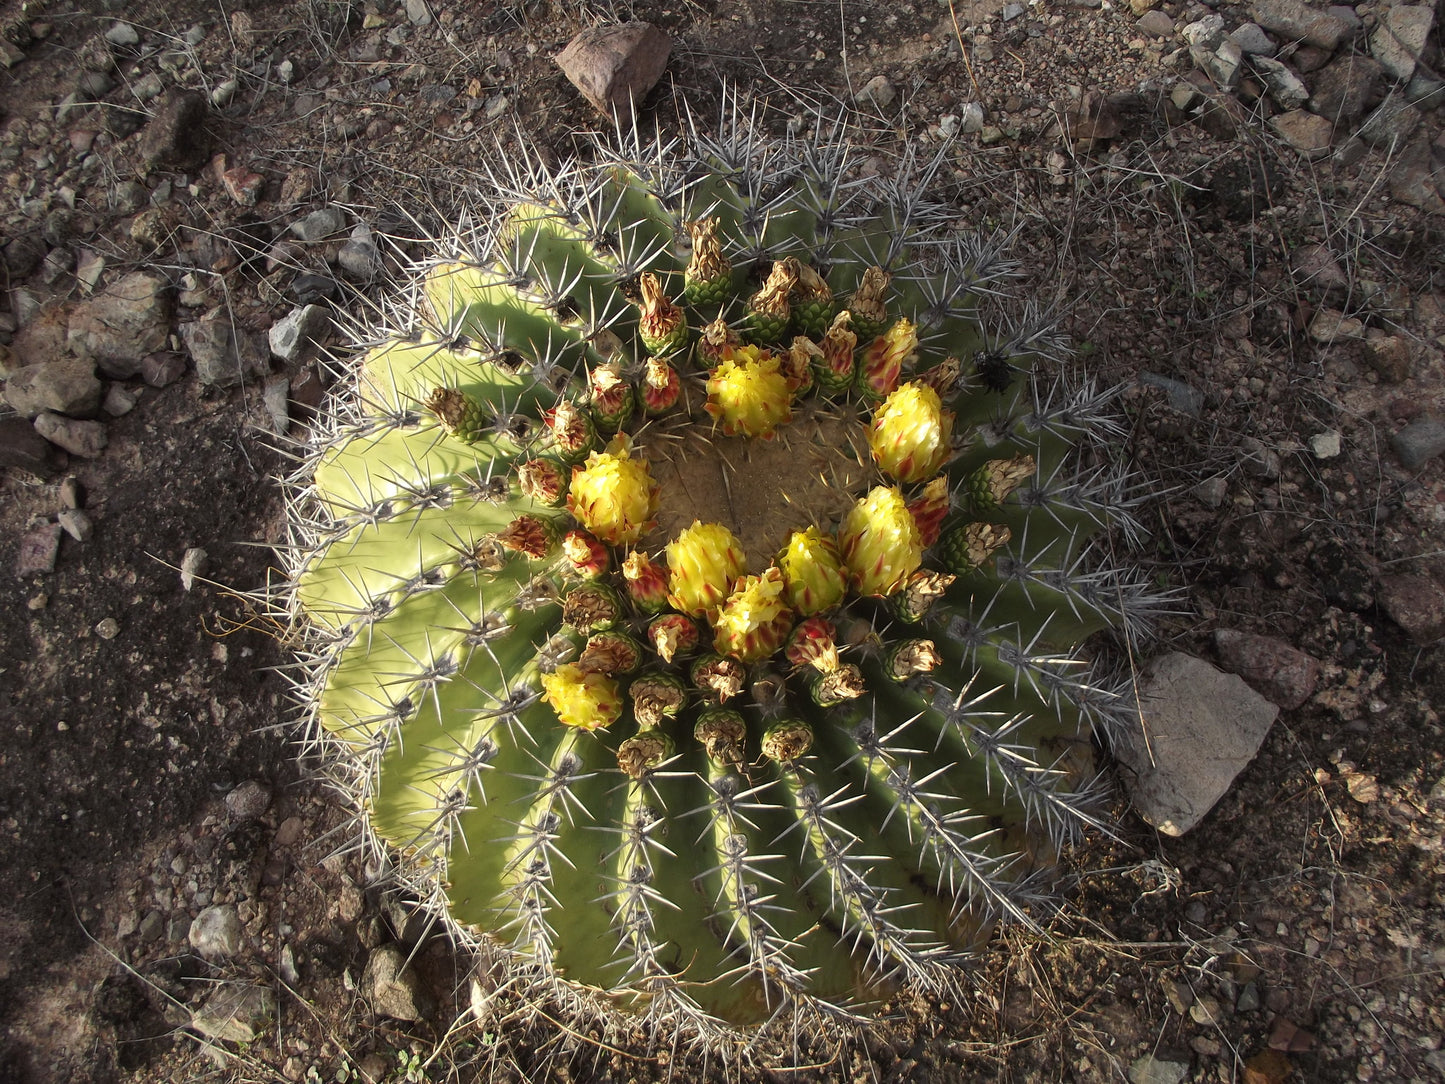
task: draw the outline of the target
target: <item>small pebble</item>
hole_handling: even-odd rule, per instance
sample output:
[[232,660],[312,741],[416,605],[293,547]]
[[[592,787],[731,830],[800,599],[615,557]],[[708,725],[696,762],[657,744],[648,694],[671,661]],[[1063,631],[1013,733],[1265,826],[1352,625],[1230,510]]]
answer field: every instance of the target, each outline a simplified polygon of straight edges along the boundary
[[120,628],[118,621],[112,617],[107,617],[99,622],[94,629],[97,636],[104,640],[108,641],[113,639],[119,634]]
[[87,542],[93,534],[93,522],[85,511],[75,508],[65,508],[58,513],[57,520],[63,530],[78,542]]
[[1333,430],[1327,430],[1311,437],[1309,444],[1316,458],[1321,459],[1329,459],[1338,456],[1341,451],[1341,434]]
[[187,548],[184,554],[180,566],[180,574],[183,590],[189,592],[204,568],[208,555],[204,549],[197,547]]

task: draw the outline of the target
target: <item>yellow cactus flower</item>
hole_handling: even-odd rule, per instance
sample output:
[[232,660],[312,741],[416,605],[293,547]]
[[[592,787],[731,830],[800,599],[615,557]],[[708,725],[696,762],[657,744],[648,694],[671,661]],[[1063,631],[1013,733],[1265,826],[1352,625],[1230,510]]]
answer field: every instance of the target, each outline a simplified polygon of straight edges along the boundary
[[840,530],[841,552],[851,583],[863,595],[886,596],[898,590],[921,564],[923,547],[918,529],[901,492],[897,487],[879,486],[873,489],[850,510]]
[[776,565],[759,575],[741,577],[719,611],[715,623],[714,649],[720,654],[733,656],[744,662],[752,662],[770,656],[782,646],[793,624],[794,617],[783,596],[785,586],[783,573]]
[[620,715],[623,703],[616,681],[605,674],[584,670],[576,664],[562,664],[552,674],[542,674],[543,698],[553,709],[562,725],[588,730],[602,729],[610,726]]
[[658,489],[652,479],[647,460],[631,457],[631,439],[624,434],[618,434],[608,445],[604,452],[590,454],[585,465],[574,469],[567,500],[568,509],[584,527],[605,543],[613,546],[635,543],[651,525]]
[[916,483],[935,475],[948,458],[954,417],[953,413],[943,410],[939,395],[931,387],[917,383],[906,383],[893,390],[875,412],[868,430],[868,442],[874,460],[883,471],[902,483]]
[[746,573],[746,557],[742,546],[727,528],[719,524],[695,522],[665,547],[665,556],[669,571],[669,602],[681,612],[692,615],[711,615],[728,596],[736,579]]
[[725,435],[771,438],[777,426],[789,422],[792,416],[792,392],[786,375],[780,371],[779,360],[766,350],[753,346],[724,348],[721,360],[707,382],[708,399],[705,410],[720,422]]
[[803,530],[793,532],[788,543],[778,557],[778,563],[784,578],[784,595],[790,606],[805,617],[829,608],[841,602],[847,591],[847,584],[836,543],[813,525]]

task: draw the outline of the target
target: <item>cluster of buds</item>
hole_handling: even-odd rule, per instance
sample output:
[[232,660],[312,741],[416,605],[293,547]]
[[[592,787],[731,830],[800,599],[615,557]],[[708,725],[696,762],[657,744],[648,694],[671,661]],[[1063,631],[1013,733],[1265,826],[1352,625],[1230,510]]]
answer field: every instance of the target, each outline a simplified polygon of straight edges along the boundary
[[[959,499],[942,470],[954,454],[954,414],[943,406],[960,380],[961,364],[954,357],[909,378],[920,345],[915,324],[887,313],[888,273],[868,267],[844,307],[820,272],[794,257],[779,258],[747,302],[736,328],[718,314],[736,293],[735,274],[719,240],[715,219],[687,223],[692,245],[680,299],[668,297],[661,278],[648,272],[638,277],[639,339],[647,354],[644,374],[634,387],[623,374],[621,344],[603,351],[614,359],[590,370],[588,408],[563,400],[545,417],[552,449],[519,467],[518,488],[542,505],[565,505],[579,525],[560,540],[565,566],[582,582],[564,599],[564,620],[587,638],[577,665],[548,675],[546,698],[567,725],[607,726],[617,717],[606,681],[643,669],[626,692],[639,730],[618,751],[623,770],[637,778],[670,758],[674,744],[660,729],[693,697],[719,705],[699,728],[714,759],[741,757],[744,739],[737,710],[722,707],[748,687],[750,669],[776,655],[786,660],[817,706],[838,705],[866,693],[862,669],[842,657],[831,613],[855,597],[878,597],[901,621],[918,623],[960,575],[979,568],[1008,537],[1007,527],[970,521],[946,530],[951,516],[991,513],[1035,468],[1028,457],[986,463],[970,476]],[[680,368],[689,356],[705,371],[706,411],[727,437],[768,440],[791,421],[799,395],[847,393],[872,406],[864,437],[868,454],[885,479],[854,502],[834,532],[816,524],[793,531],[769,567],[750,575],[742,543],[722,524],[697,521],[677,534],[656,557],[637,547],[657,511],[657,485],[623,429],[638,410],[651,418],[676,408],[681,395]],[[892,645],[885,658],[887,676],[901,682],[935,669],[942,660],[933,641],[919,638]],[[785,762],[804,754],[813,740],[808,724],[782,717],[763,736],[763,754]],[[557,545],[525,515],[497,536],[498,545],[544,560]],[[464,434],[481,421],[438,390],[438,417]],[[694,336],[679,300],[707,313]],[[786,715],[785,697],[760,706],[767,716]],[[616,433],[603,451],[594,450],[598,430]],[[943,570],[923,568],[925,549],[936,553]],[[689,685],[670,669],[687,661]]]

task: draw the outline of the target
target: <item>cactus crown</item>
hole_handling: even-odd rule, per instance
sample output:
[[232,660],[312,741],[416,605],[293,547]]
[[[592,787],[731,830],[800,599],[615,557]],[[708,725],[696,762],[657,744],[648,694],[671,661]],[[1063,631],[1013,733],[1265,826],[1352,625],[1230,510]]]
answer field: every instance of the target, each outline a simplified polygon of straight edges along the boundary
[[[495,230],[457,257],[426,264],[398,329],[364,344],[296,479],[291,609],[313,633],[301,690],[314,720],[337,748],[364,822],[410,884],[461,934],[486,933],[515,950],[520,970],[560,992],[589,988],[673,1031],[809,1016],[844,1021],[899,982],[947,990],[957,963],[992,919],[1033,922],[1041,904],[1035,875],[1091,816],[1090,728],[1127,717],[1130,704],[1079,648],[1092,631],[1146,617],[1158,602],[1131,576],[1099,566],[1089,540],[1109,526],[1134,531],[1129,491],[1108,468],[1089,465],[1112,430],[1105,395],[1058,377],[1058,339],[1037,319],[1012,332],[986,333],[976,305],[1014,272],[998,241],[962,233],[922,195],[935,164],[904,157],[892,178],[855,176],[846,138],[770,143],[729,114],[713,139],[633,141],[549,173],[511,174]],[[975,358],[1008,357],[1010,379],[977,376]]]

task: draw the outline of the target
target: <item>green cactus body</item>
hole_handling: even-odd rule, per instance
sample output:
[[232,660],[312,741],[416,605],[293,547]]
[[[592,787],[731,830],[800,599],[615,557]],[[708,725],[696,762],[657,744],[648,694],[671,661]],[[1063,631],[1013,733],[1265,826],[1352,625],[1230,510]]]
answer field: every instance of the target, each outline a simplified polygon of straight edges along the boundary
[[[1096,785],[1082,765],[1092,729],[1127,723],[1132,709],[1119,681],[1086,660],[1081,640],[1112,625],[1145,623],[1164,603],[1127,573],[1101,566],[1089,541],[1107,529],[1135,532],[1131,491],[1108,469],[1075,467],[1115,434],[1105,394],[1058,376],[1058,339],[1027,316],[1018,332],[984,335],[972,290],[999,287],[1012,271],[993,242],[958,238],[910,180],[929,171],[906,156],[890,181],[849,176],[846,148],[818,141],[799,160],[732,121],[712,143],[633,148],[635,164],[570,165],[540,194],[509,209],[486,250],[423,268],[413,323],[361,353],[295,479],[290,613],[312,631],[300,693],[319,731],[331,739],[368,828],[456,931],[510,944],[525,975],[610,994],[608,1003],[699,1034],[803,1015],[845,1023],[900,983],[947,991],[959,960],[997,919],[1034,923],[1044,911],[1035,877],[1084,824]],[[887,287],[888,321],[917,329],[865,391],[854,381],[851,341],[779,410],[766,436],[722,434],[704,409],[710,364],[688,344],[669,343],[684,393],[657,419],[606,410],[613,443],[558,451],[547,420],[560,402],[587,403],[589,374],[606,364],[636,374],[656,353],[621,285],[649,272],[665,297],[700,297],[781,352],[784,326],[762,328],[755,300],[714,283],[684,291],[676,239],[705,213],[742,279],[754,267],[816,267],[840,299]],[[883,474],[868,451],[868,419],[894,385],[984,346],[1009,358],[1015,379],[1001,392],[945,377],[936,390],[953,428],[929,444],[927,415],[896,422],[914,454],[904,483]],[[1034,468],[987,511],[1011,539],[983,560],[969,560],[961,531],[978,517],[984,464],[1030,456]],[[795,666],[785,659],[786,631],[818,611],[809,629],[835,629]],[[424,404],[440,388],[466,396],[466,431],[449,430]],[[630,553],[653,582],[675,561],[672,592],[629,593],[622,566]],[[741,743],[705,750],[698,721],[741,720]],[[818,341],[835,321],[820,288],[805,325]],[[859,355],[884,328],[854,319]],[[716,643],[746,645],[746,663],[705,652]],[[760,346],[722,345],[719,357],[759,356]],[[711,321],[682,302],[686,329]],[[812,528],[820,542],[789,547],[789,539]],[[909,508],[932,510],[922,537]],[[689,505],[704,482],[716,495]],[[690,532],[700,519],[728,527]]]

